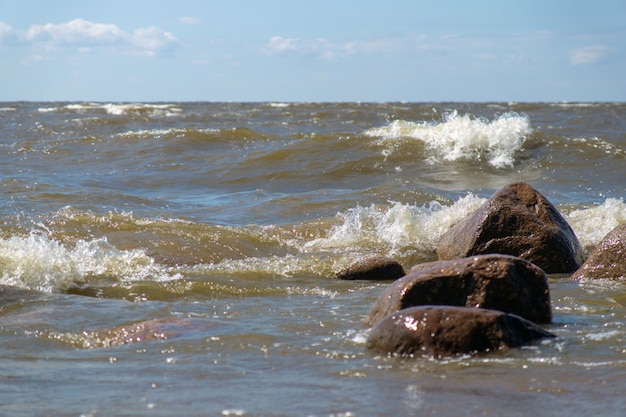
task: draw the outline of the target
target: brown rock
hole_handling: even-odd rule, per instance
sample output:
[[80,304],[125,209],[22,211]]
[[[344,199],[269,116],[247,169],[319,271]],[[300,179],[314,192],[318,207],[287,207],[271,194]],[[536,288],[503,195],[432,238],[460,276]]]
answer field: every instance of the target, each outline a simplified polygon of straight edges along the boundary
[[517,316],[498,311],[474,308],[441,306],[423,306],[406,309],[386,317],[371,330],[367,340],[367,348],[382,353],[405,355],[425,355],[439,358],[447,356],[501,350],[524,345],[541,338],[554,337],[554,335],[527,320]]
[[204,332],[217,327],[217,323],[204,319],[200,319],[169,317],[139,322],[126,326],[122,326],[107,330],[82,333],[85,338],[82,344],[86,347],[106,347],[136,343],[170,339],[180,337],[186,334],[191,334],[200,332]]
[[477,210],[466,218],[453,226],[440,239],[436,252],[440,260],[459,258],[480,254],[497,253],[521,257],[544,269],[545,273],[567,273],[575,271],[584,261],[585,255],[575,234],[566,221],[549,201],[527,183],[514,183],[503,188],[497,192]]
[[43,293],[38,291],[22,288],[0,284],[0,312],[2,307],[5,303],[14,302],[22,302],[25,300],[39,298],[43,297]]
[[384,290],[364,321],[365,325],[372,326],[385,317],[402,309],[420,305],[443,305],[473,307],[478,307],[497,310],[518,315],[528,320],[538,323],[550,323],[552,318],[550,295],[546,276],[543,270],[523,259],[506,255],[481,255],[457,260],[432,262],[420,265],[412,269],[409,274],[397,280]]
[[576,279],[596,279],[600,278],[617,279],[626,279],[626,224],[622,224],[614,229],[602,239],[600,243],[593,249],[585,262],[572,276]]
[[377,257],[366,258],[356,262],[347,268],[337,273],[337,278],[344,280],[395,280],[405,275],[405,272],[402,266],[396,261],[389,258],[375,256]]

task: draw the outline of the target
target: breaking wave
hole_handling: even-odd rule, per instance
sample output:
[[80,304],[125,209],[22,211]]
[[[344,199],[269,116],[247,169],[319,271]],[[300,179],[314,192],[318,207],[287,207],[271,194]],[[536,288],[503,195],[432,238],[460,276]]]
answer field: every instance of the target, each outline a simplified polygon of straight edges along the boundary
[[610,232],[619,225],[626,223],[626,205],[622,199],[611,198],[607,198],[602,204],[587,208],[574,210],[564,215],[564,216],[576,234],[582,246],[588,248],[596,245]]
[[45,235],[33,232],[27,237],[12,237],[0,240],[0,265],[2,272],[0,284],[49,292],[61,292],[86,283],[92,279],[108,279],[115,282],[144,280],[161,281],[179,278],[178,274],[171,274],[167,268],[157,264],[141,250],[137,249],[128,251],[120,250],[109,244],[105,237],[89,241],[78,240],[73,247],[69,247]]
[[503,114],[491,121],[466,115],[459,115],[456,110],[445,115],[443,122],[414,122],[402,120],[395,120],[385,126],[367,130],[365,134],[370,136],[381,137],[379,144],[386,147],[383,153],[390,154],[417,140],[423,142],[430,155],[426,161],[432,164],[443,161],[473,160],[478,161],[486,159],[489,164],[497,168],[513,167],[515,160],[516,154],[522,150],[525,141],[532,132],[530,121],[528,116],[512,112]]
[[129,116],[136,115],[143,115],[153,117],[168,117],[180,115],[183,111],[180,107],[173,104],[137,103],[73,103],[62,106],[48,107],[44,107],[37,109],[40,113],[68,111],[66,112],[84,113],[94,111],[102,111],[110,115],[120,116],[125,115]]

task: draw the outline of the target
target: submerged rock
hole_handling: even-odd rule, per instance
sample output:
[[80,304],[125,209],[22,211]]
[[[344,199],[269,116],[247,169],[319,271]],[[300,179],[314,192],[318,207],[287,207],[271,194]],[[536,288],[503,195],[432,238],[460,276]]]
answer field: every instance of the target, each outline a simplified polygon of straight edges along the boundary
[[515,183],[502,188],[472,214],[453,226],[441,237],[436,250],[439,259],[443,260],[459,258],[480,254],[497,253],[521,257],[544,269],[545,273],[567,273],[575,271],[585,260],[584,252],[575,234],[567,222],[550,202],[541,194],[526,183]]
[[82,345],[93,348],[113,346],[170,339],[207,331],[216,327],[218,324],[212,321],[204,319],[181,318],[177,317],[169,317],[144,321],[125,326],[120,326],[112,329],[92,332],[85,332]]
[[0,307],[6,303],[18,301],[19,302],[23,301],[27,299],[42,298],[45,294],[39,291],[1,284],[0,285]]
[[382,353],[405,355],[423,355],[441,357],[500,350],[521,346],[542,338],[554,337],[554,335],[529,321],[518,316],[492,310],[475,308],[440,306],[422,306],[402,310],[383,319],[371,331],[367,340],[366,348]]
[[585,262],[572,276],[576,279],[596,279],[600,278],[617,279],[626,279],[626,223],[617,227],[604,237],[597,246],[593,249]]
[[476,307],[498,310],[517,315],[537,323],[550,323],[552,318],[550,294],[546,274],[538,267],[523,259],[506,255],[480,255],[449,261],[437,261],[419,265],[411,269],[407,275],[397,280],[384,290],[364,321],[365,325],[372,326],[384,317],[403,309],[420,305],[442,305]]
[[403,267],[395,260],[385,257],[374,256],[357,261],[353,264],[337,273],[337,278],[344,280],[395,280],[405,275]]

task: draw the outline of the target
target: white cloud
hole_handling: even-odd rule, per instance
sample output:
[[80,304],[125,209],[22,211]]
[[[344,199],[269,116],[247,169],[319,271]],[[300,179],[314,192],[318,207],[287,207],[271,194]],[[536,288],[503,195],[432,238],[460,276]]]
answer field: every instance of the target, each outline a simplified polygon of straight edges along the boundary
[[156,27],[151,27],[147,28],[140,28],[135,30],[129,38],[129,42],[143,55],[153,56],[157,53],[166,49],[171,46],[175,45],[177,42],[176,38],[169,32],[165,32]]
[[382,52],[389,49],[392,43],[390,40],[365,41],[335,42],[331,42],[325,39],[321,38],[310,40],[302,40],[295,38],[286,38],[279,36],[273,36],[267,43],[263,49],[265,53],[274,54],[294,53],[304,55],[312,55],[327,59],[343,57],[360,53]]
[[[274,36],[263,46],[263,52],[274,55],[284,54],[313,56],[324,59],[336,59],[359,55],[373,55],[422,56],[427,55],[440,57],[455,54],[462,54],[476,56],[483,60],[499,60],[514,57],[519,60],[520,55],[519,44],[524,38],[511,45],[511,39],[504,40],[494,39],[490,37],[481,37],[453,34],[434,37],[410,32],[393,36],[385,36],[366,40],[360,39],[338,42],[334,42],[323,38],[311,39],[288,38],[279,36]],[[536,39],[538,35],[530,34],[527,39]]]
[[[49,23],[42,25],[34,25],[24,32],[16,34],[22,42],[37,47],[42,47],[49,52],[64,47],[74,47],[79,52],[83,53],[90,51],[99,46],[106,46],[120,52],[145,56],[153,56],[177,45],[178,41],[172,34],[155,27],[139,28],[130,33],[120,29],[117,25],[108,23],[98,23],[78,18],[68,22],[59,24]],[[0,22],[0,42],[5,37],[5,33],[15,35],[15,31],[9,26]]]
[[300,42],[298,39],[290,38],[284,38],[280,36],[274,36],[268,42],[264,49],[267,53],[276,54],[283,53],[289,51],[295,51],[301,48]]
[[182,24],[186,24],[193,25],[202,23],[203,22],[199,19],[193,17],[187,16],[183,16],[185,17],[180,17],[178,20],[178,22]]
[[9,35],[13,32],[13,28],[9,25],[3,22],[0,22],[0,39],[1,39]]
[[27,31],[25,35],[26,40],[34,43],[41,42],[49,42],[59,46],[68,45],[76,45],[81,46],[88,45],[111,44],[123,40],[125,35],[123,31],[113,24],[109,24],[95,23],[81,19],[75,19],[70,22],[59,24],[48,23],[44,25],[39,25],[31,26]]
[[601,60],[611,53],[612,48],[602,45],[597,45],[591,46],[582,47],[570,52],[570,63],[573,65],[580,65],[593,64]]
[[0,22],[0,46],[2,43],[6,43],[14,41],[18,38],[16,36],[16,32],[13,28],[13,27],[3,22]]

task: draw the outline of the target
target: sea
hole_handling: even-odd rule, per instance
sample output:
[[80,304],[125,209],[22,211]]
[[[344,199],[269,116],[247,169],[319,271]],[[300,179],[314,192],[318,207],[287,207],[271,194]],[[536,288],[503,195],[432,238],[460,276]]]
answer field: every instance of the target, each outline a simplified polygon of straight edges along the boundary
[[[0,416],[365,416],[623,416],[626,411],[626,282],[610,278],[579,282],[567,274],[549,275],[554,323],[544,326],[558,337],[511,350],[444,358],[388,356],[366,350],[368,331],[361,322],[389,282],[338,280],[337,273],[357,260],[375,255],[396,259],[405,268],[435,259],[437,240],[452,225],[484,203],[495,191],[513,182],[527,182],[544,195],[564,216],[588,252],[617,225],[626,223],[626,103],[557,102],[537,103],[309,102],[1,102],[0,111]],[[114,337],[156,323],[152,337]]]

